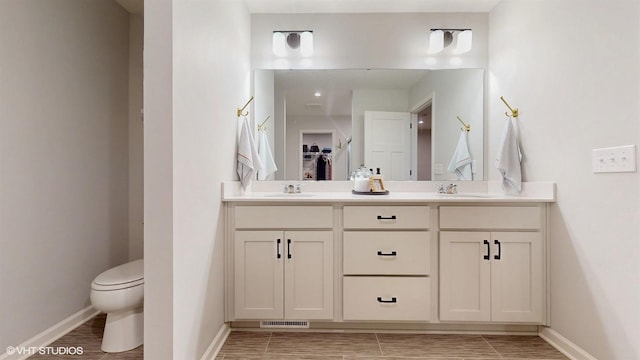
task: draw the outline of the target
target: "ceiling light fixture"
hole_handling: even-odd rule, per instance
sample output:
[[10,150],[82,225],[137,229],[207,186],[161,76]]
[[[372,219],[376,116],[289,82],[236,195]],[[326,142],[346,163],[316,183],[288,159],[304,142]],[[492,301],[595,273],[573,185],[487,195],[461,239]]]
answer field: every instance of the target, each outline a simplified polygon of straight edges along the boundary
[[472,29],[431,29],[430,33],[429,48],[429,53],[433,54],[441,52],[455,41],[456,44],[454,52],[458,54],[464,53],[470,51],[472,47]]
[[313,32],[306,30],[304,31],[273,31],[273,41],[272,45],[274,54],[279,57],[283,57],[287,56],[289,52],[288,49],[295,50],[299,50],[301,56],[305,57],[309,57],[313,55]]

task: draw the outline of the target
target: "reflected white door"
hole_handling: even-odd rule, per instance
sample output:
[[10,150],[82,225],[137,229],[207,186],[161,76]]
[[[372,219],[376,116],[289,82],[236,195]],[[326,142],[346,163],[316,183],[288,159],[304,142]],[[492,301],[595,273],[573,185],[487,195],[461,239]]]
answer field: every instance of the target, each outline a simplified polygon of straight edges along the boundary
[[386,180],[410,180],[410,131],[411,115],[407,112],[393,112],[365,111],[364,133],[365,137],[364,148],[364,159],[366,167],[374,169],[380,168],[383,175]]

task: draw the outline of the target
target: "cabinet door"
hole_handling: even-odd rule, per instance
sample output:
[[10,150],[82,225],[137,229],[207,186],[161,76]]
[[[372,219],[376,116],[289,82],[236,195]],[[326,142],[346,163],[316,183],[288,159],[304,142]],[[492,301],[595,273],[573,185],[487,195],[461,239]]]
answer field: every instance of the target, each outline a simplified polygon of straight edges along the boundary
[[283,319],[283,291],[284,235],[282,231],[235,231],[234,277],[235,295],[234,302],[236,319]]
[[542,280],[542,238],[540,232],[493,232],[491,243],[493,247],[491,259],[492,321],[503,322],[532,322],[537,323],[542,322],[543,284]]
[[286,231],[284,241],[285,279],[285,319],[333,319],[333,231]]
[[489,251],[490,232],[467,232],[441,231],[440,236],[440,319],[444,321],[491,321],[491,303],[490,280],[491,260],[485,258]]

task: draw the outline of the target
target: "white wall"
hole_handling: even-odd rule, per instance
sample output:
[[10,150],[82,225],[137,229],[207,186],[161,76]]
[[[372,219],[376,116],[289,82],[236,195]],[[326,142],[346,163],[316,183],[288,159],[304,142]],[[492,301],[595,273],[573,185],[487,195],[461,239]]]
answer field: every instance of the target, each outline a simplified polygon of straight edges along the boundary
[[237,179],[235,172],[235,154],[237,126],[236,109],[250,98],[249,78],[250,18],[244,3],[238,0],[224,1],[154,1],[145,3],[145,259],[145,275],[153,276],[152,283],[145,281],[145,291],[153,294],[145,297],[145,357],[153,359],[199,359],[223,324],[223,215],[221,211],[221,182]]
[[143,239],[144,233],[143,228],[144,216],[143,201],[144,196],[143,155],[143,106],[143,46],[144,26],[142,14],[131,14],[129,18],[129,148],[129,260],[135,260],[143,257]]
[[1,71],[0,94],[0,271],[0,353],[9,345],[17,345],[90,305],[90,282],[101,272],[128,259],[128,106],[128,14],[112,0],[95,0],[88,5],[84,0],[37,1],[3,0],[0,15],[0,67]]
[[483,180],[484,156],[484,146],[483,142],[484,132],[484,71],[477,69],[458,69],[454,71],[450,70],[432,71],[409,91],[409,105],[413,107],[423,103],[425,99],[432,97],[434,116],[432,126],[433,156],[434,164],[442,164],[443,174],[432,174],[432,180],[455,180],[457,176],[447,171],[448,166],[457,145],[462,125],[455,116],[459,116],[472,127],[467,138],[470,153],[475,162],[475,172],[472,178]]
[[[267,136],[268,141],[271,151],[274,156],[275,134],[275,126],[276,122],[274,100],[275,102],[274,71],[264,70],[266,71],[253,71],[253,77],[252,92],[255,98],[253,104],[253,110],[248,116],[254,120],[254,133],[256,137],[256,146],[258,146],[259,132],[264,131]],[[277,174],[273,174],[268,180],[273,180]],[[261,130],[258,129],[260,124],[264,124]]]
[[513,106],[519,107],[525,179],[529,181],[553,181],[557,183],[557,202],[552,206],[550,215],[551,265],[551,328],[599,359],[640,359],[640,280],[639,173],[593,174],[591,168],[591,149],[596,148],[640,143],[638,114],[640,109],[639,72],[639,2],[634,0],[554,0],[520,1],[503,0],[491,13],[489,119],[489,144],[490,178],[496,180],[498,175],[493,166],[506,108],[498,98],[503,95]]
[[[318,69],[365,68],[433,68],[486,68],[487,53],[488,13],[430,13],[400,14],[351,14],[251,14],[251,64],[253,69],[285,69],[314,68]],[[428,54],[429,28],[473,28],[474,42],[471,52],[456,57],[440,54],[434,56]],[[272,33],[276,30],[314,30],[314,56],[310,59],[291,58],[279,59],[275,58],[272,52]]]

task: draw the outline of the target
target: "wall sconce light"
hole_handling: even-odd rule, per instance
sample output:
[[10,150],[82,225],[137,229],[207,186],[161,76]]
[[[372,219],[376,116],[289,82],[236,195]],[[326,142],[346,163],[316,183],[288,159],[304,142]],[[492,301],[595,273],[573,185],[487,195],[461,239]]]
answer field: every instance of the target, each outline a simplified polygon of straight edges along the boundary
[[455,48],[453,51],[458,54],[464,53],[470,51],[472,47],[472,29],[431,29],[429,47],[429,53],[433,54],[441,52],[445,48],[452,44],[455,39]]
[[279,57],[285,57],[288,53],[287,49],[298,50],[299,48],[300,55],[304,57],[309,57],[313,55],[313,32],[308,30],[303,31],[273,31],[273,53]]

